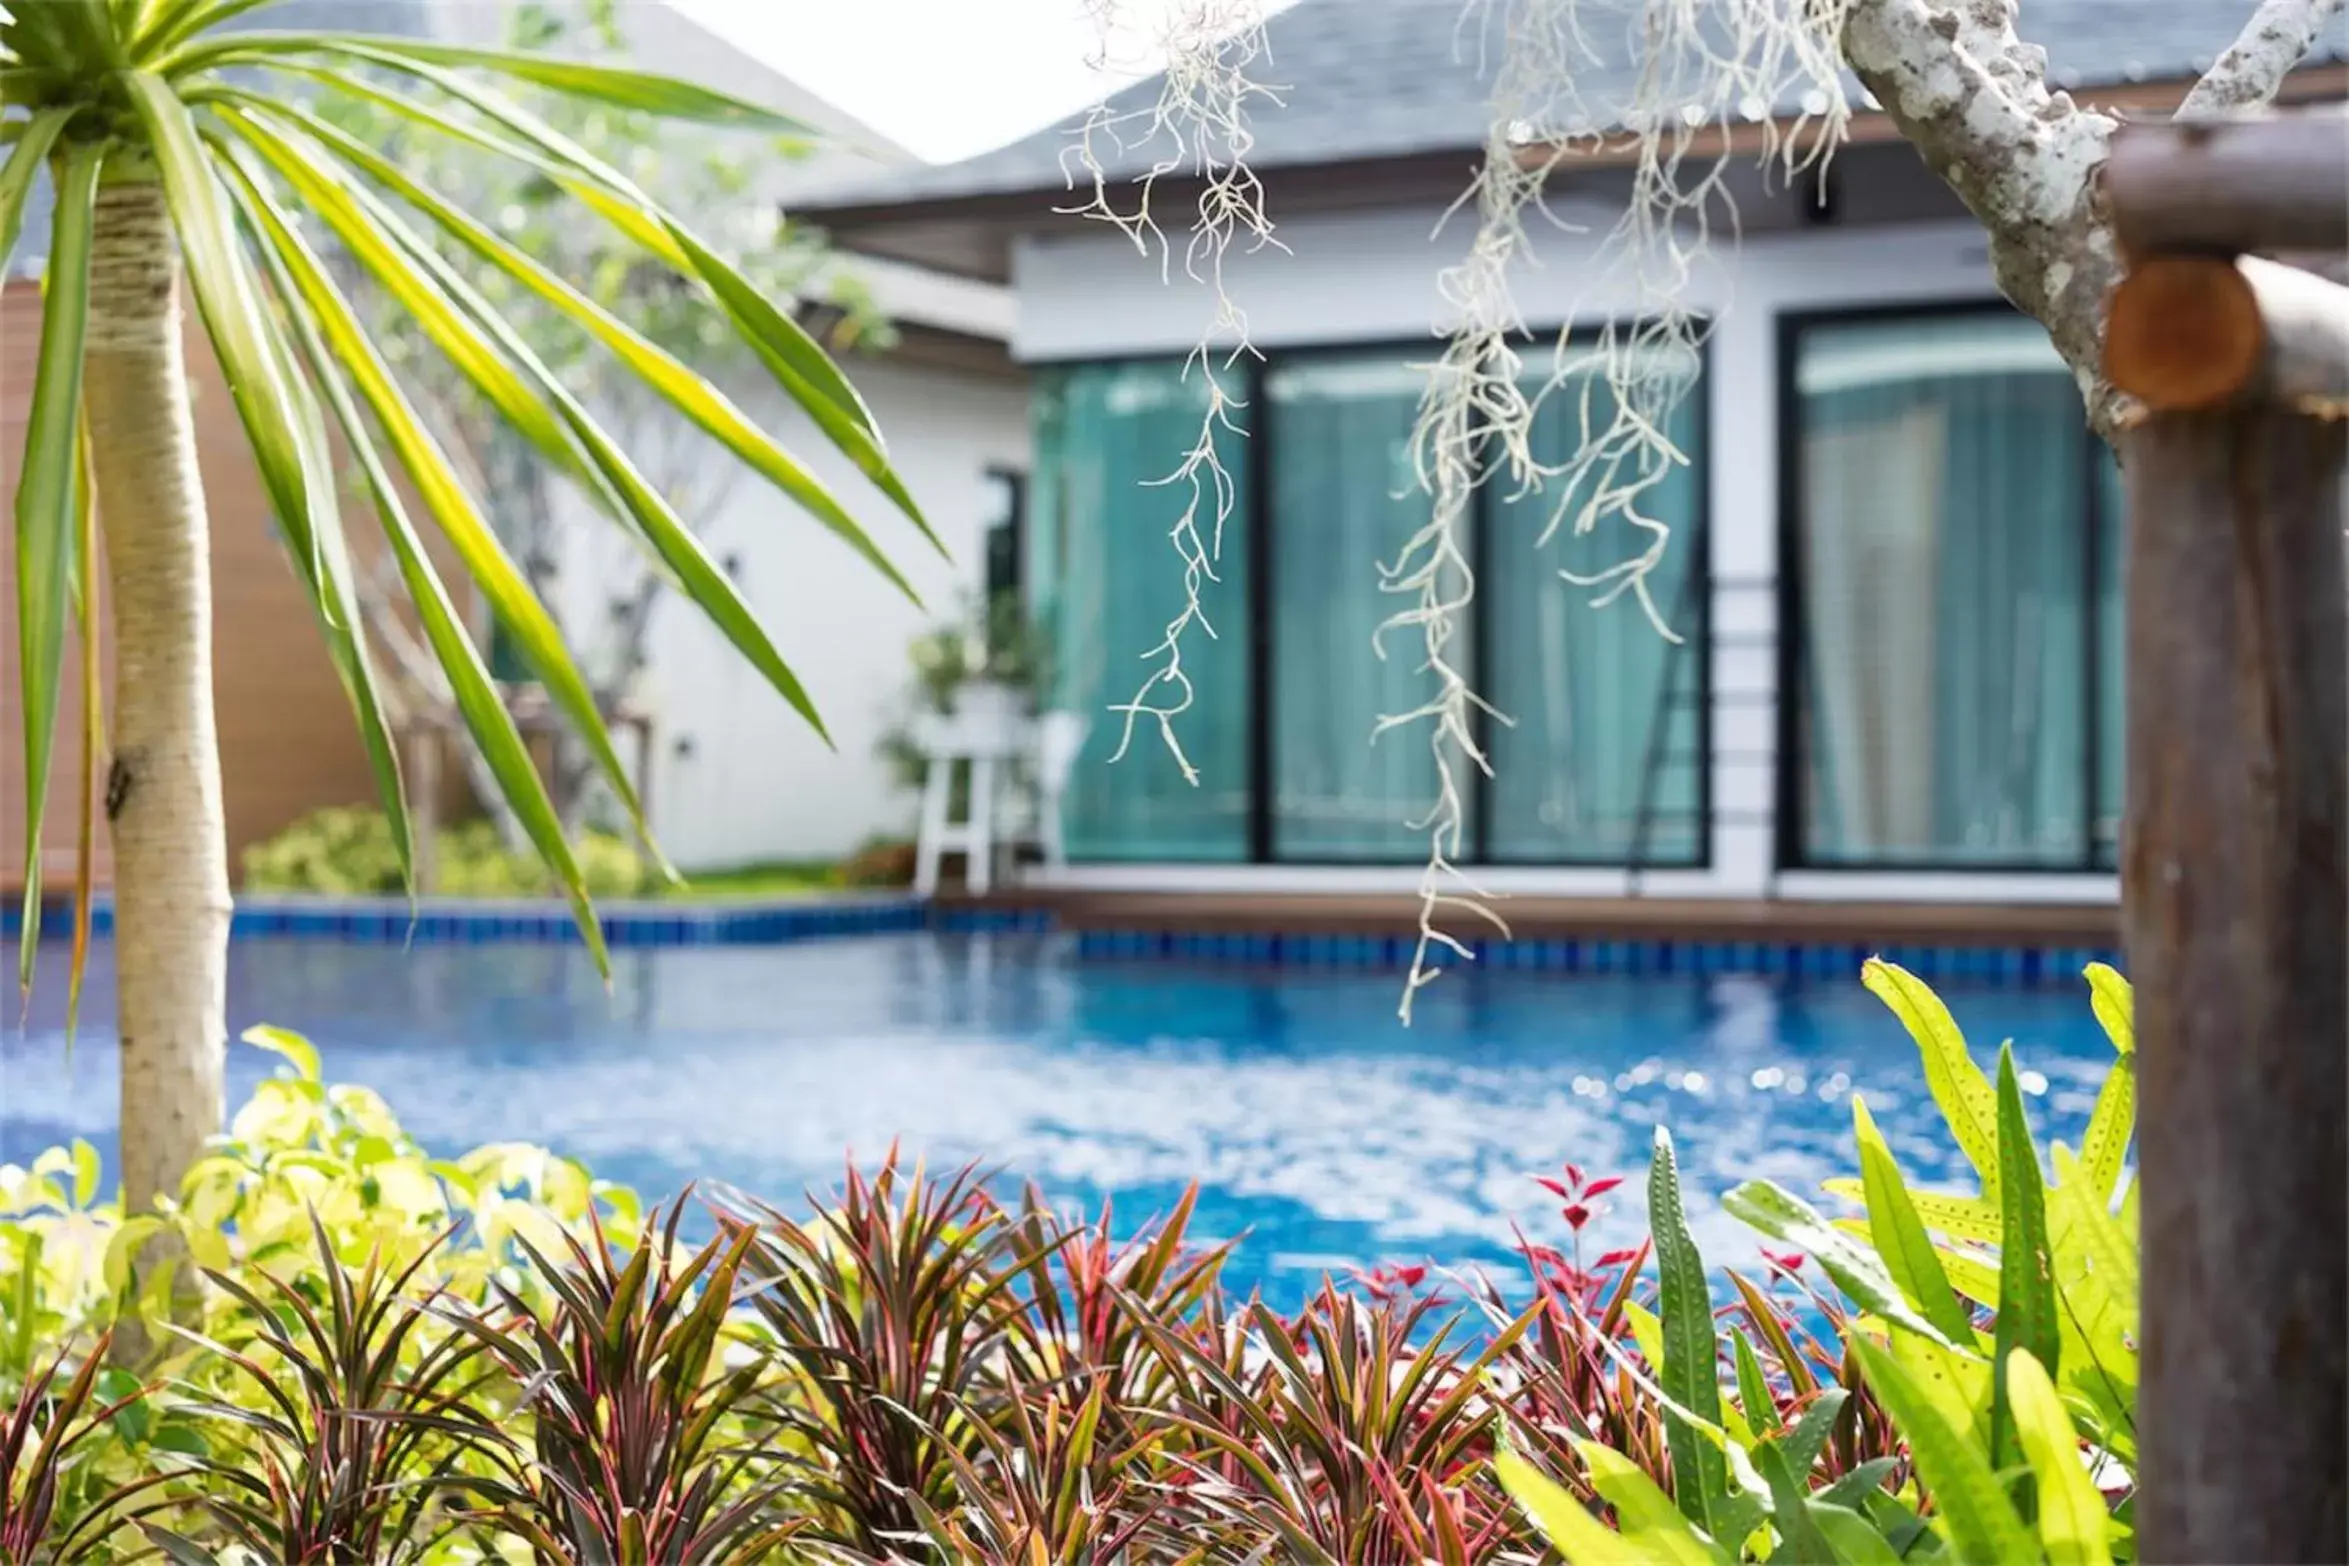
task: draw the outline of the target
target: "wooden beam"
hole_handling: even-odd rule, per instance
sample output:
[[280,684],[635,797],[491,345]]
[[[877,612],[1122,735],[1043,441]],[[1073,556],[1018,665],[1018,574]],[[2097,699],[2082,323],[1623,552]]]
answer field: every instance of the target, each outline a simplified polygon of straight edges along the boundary
[[2112,293],[2104,347],[2104,371],[2113,385],[2156,412],[2206,409],[2251,399],[2322,417],[2349,415],[2349,288],[2294,266],[2247,255],[2232,259],[2184,254],[2140,260]]
[[2130,124],[2115,133],[2102,183],[2120,245],[2131,259],[2188,254],[2225,255],[2295,249],[2337,255],[2349,248],[2349,119],[2337,110],[2214,121]]
[[2343,466],[2349,426],[2259,404],[2155,416],[2128,436],[2128,811],[2123,868],[2125,946],[2137,991],[2143,1319],[2136,1528],[2147,1562],[2341,1562],[2349,1542],[2349,990],[2349,638],[2343,634]]

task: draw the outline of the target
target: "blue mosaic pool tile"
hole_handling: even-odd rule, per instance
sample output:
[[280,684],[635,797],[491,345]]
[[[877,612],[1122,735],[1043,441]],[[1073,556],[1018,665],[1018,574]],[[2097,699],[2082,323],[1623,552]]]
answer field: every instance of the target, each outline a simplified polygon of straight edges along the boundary
[[[1469,961],[1504,970],[1558,973],[1745,975],[1850,981],[1870,956],[1880,956],[1934,983],[1946,979],[2005,984],[2076,984],[2089,963],[2121,964],[2110,948],[1859,944],[1558,938],[1514,940],[1480,935],[1466,940],[1468,956],[1432,944],[1426,960],[1439,967]],[[1044,932],[1053,924],[1044,910],[943,908],[908,899],[856,903],[655,910],[622,907],[602,915],[606,941],[614,947],[757,945],[844,934],[931,929],[954,933]],[[555,907],[470,908],[441,904],[412,910],[395,902],[257,901],[234,912],[235,933],[407,944],[577,943],[580,938],[567,913]],[[1080,931],[1073,944],[1082,957],[1178,957],[1204,961],[1359,969],[1398,969],[1412,961],[1417,939],[1409,935],[1155,930]],[[45,911],[45,928],[70,929],[70,908],[58,905]],[[91,913],[95,933],[112,931],[112,907],[103,901]],[[0,911],[0,931],[15,933],[20,917],[13,907]]]

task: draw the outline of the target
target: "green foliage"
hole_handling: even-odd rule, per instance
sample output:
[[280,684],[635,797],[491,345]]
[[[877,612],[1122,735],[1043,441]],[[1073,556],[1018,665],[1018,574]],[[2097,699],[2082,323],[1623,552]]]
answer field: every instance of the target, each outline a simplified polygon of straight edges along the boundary
[[[178,1559],[434,1562],[746,1560],[1139,1563],[1264,1559],[1486,1563],[2028,1561],[2094,1566],[2134,1557],[2121,1490],[2134,1467],[2135,1245],[2127,1196],[2061,1145],[2043,1165],[2008,1050],[1991,1091],[1996,1238],[1981,1239],[1983,1198],[1911,1192],[1863,1106],[1854,1112],[1863,1212],[1836,1219],[1765,1183],[1740,1188],[1727,1204],[1773,1238],[1805,1247],[1845,1295],[1788,1302],[1790,1271],[1716,1291],[1688,1229],[1670,1137],[1659,1135],[1648,1178],[1653,1245],[1584,1268],[1528,1241],[1531,1304],[1494,1285],[1470,1286],[1493,1330],[1469,1341],[1408,1268],[1325,1289],[1293,1317],[1225,1293],[1221,1249],[1191,1242],[1192,1198],[1132,1239],[1029,1197],[1007,1208],[971,1170],[934,1178],[891,1157],[806,1217],[728,1199],[698,1246],[680,1241],[681,1205],[645,1223],[634,1197],[537,1148],[497,1146],[437,1161],[365,1089],[326,1086],[307,1040],[263,1029],[247,1038],[283,1061],[159,1214],[125,1223],[86,1144],[0,1171],[0,1391],[18,1395],[17,1447],[59,1483],[0,1489],[6,1538],[111,1555],[145,1546]],[[136,1377],[95,1370],[104,1333],[127,1317],[156,1320],[189,1265],[201,1272],[198,1313]],[[1904,975],[1877,976],[1955,1081],[1972,1063]]]
[[1017,593],[1004,593],[981,605],[967,606],[958,618],[933,627],[915,638],[909,648],[910,677],[897,720],[885,731],[878,748],[903,787],[919,786],[924,774],[925,759],[914,738],[913,725],[917,719],[951,714],[966,687],[981,681],[1010,689],[1026,708],[1033,710],[1049,687],[1049,647],[1043,631],[1028,620]]
[[[2126,1482],[2135,1465],[2136,1243],[2124,1165],[2134,1112],[2133,1025],[2127,983],[2101,964],[2088,972],[2097,1013],[2120,1056],[2092,1112],[2087,1157],[2054,1146],[2052,1184],[2030,1129],[2011,1046],[2001,1049],[1995,1086],[1975,1063],[1948,1009],[1914,976],[1876,960],[1865,978],[1911,1032],[1953,1141],[1980,1176],[1979,1196],[1912,1192],[1862,1102],[1853,1109],[1861,1177],[1829,1188],[1862,1203],[1863,1217],[1828,1221],[1794,1195],[1759,1181],[1728,1194],[1723,1205],[1770,1237],[1805,1248],[1862,1314],[1848,1318],[1826,1303],[1862,1389],[1880,1402],[1898,1433],[1898,1447],[1834,1480],[1816,1473],[1813,1438],[1785,1434],[1765,1375],[1737,1339],[1734,1385],[1725,1391],[1715,1356],[1710,1296],[1666,1281],[1659,1333],[1668,1346],[1663,1392],[1675,1439],[1670,1510],[1620,1477],[1642,1466],[1611,1452],[1602,1461],[1619,1482],[1593,1485],[1619,1530],[1611,1533],[1562,1485],[1525,1457],[1503,1460],[1502,1481],[1569,1563],[1675,1559],[1874,1563],[1925,1558],[2095,1566],[2131,1556],[2125,1505],[2110,1505],[2104,1492]],[[1659,1250],[1685,1252],[1669,1139],[1659,1135],[1650,1192]],[[1702,1360],[1702,1386],[1670,1371],[1674,1359]],[[1992,1314],[1986,1335],[1959,1297]],[[1602,1459],[1578,1453],[1595,1477]]]
[[[885,457],[869,408],[789,310],[805,250],[740,183],[760,160],[735,148],[663,140],[663,120],[796,138],[796,123],[726,94],[600,62],[551,59],[528,51],[557,41],[553,9],[524,7],[523,50],[464,49],[406,39],[232,27],[268,0],[49,0],[0,12],[0,108],[14,147],[0,176],[0,251],[17,238],[28,190],[45,164],[59,199],[45,263],[43,335],[14,507],[28,842],[40,839],[67,623],[85,610],[94,559],[80,391],[98,188],[142,184],[158,191],[212,351],[222,366],[275,522],[360,724],[403,878],[413,863],[405,796],[370,634],[389,622],[418,628],[490,773],[602,961],[600,934],[558,810],[402,496],[417,500],[641,837],[641,810],[604,726],[610,703],[557,633],[539,577],[517,561],[489,515],[510,474],[498,462],[453,462],[449,425],[418,410],[455,386],[487,419],[483,444],[574,483],[631,549],[642,549],[784,700],[822,730],[795,670],[643,458],[662,430],[680,424],[705,444],[694,472],[751,471],[901,587],[904,578],[831,491],[732,399],[752,389],[797,412],[933,544],[937,541]],[[663,195],[724,195],[716,214],[766,225],[762,233],[699,232]],[[334,457],[339,444],[357,465],[379,540],[352,526]],[[371,615],[362,562],[387,550],[398,571],[391,616]],[[38,933],[38,856],[26,867],[27,928]],[[85,710],[95,710],[96,660],[84,659]],[[86,872],[92,788],[82,789]],[[85,728],[83,778],[99,747]]]
[[[389,896],[403,891],[403,873],[390,824],[379,810],[329,807],[305,817],[276,837],[246,849],[243,882],[253,891]],[[441,831],[436,848],[436,893],[454,896],[497,897],[545,897],[559,890],[551,873],[540,860],[508,850],[491,822],[475,820]],[[612,900],[652,895],[663,887],[657,869],[623,839],[593,829],[582,834],[572,851],[590,896]]]

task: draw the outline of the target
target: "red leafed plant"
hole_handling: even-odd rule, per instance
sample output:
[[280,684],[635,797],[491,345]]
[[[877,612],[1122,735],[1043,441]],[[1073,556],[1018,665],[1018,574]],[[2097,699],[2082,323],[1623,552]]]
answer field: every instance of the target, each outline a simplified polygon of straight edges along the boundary
[[1134,1414],[1163,1404],[1168,1384],[1168,1369],[1143,1329],[1146,1320],[1187,1320],[1221,1290],[1221,1272],[1231,1248],[1229,1243],[1194,1247],[1188,1235],[1199,1191],[1188,1188],[1170,1211],[1127,1241],[1115,1240],[1115,1211],[1105,1202],[1097,1220],[1073,1222],[1051,1212],[1032,1189],[1008,1235],[1009,1256],[1023,1308],[1016,1330],[1005,1335],[1004,1348],[1010,1371],[1021,1383],[1067,1400],[1100,1390],[1102,1419],[1115,1434],[1134,1435]]
[[470,1487],[488,1509],[481,1520],[525,1539],[543,1563],[602,1562],[615,1566],[717,1566],[766,1560],[796,1529],[776,1505],[783,1491],[769,1457],[741,1434],[740,1421],[763,1369],[755,1360],[732,1370],[722,1364],[721,1343],[753,1236],[739,1231],[721,1235],[686,1256],[678,1251],[682,1198],[621,1257],[597,1229],[590,1243],[568,1236],[569,1265],[559,1265],[524,1243],[548,1299],[535,1311],[513,1292],[503,1293],[508,1322],[448,1311],[516,1384],[528,1435],[509,1433],[488,1408],[479,1410],[473,1434],[500,1474]]
[[1434,1324],[1428,1300],[1366,1303],[1327,1285],[1302,1313],[1286,1319],[1254,1303],[1234,1322],[1149,1323],[1149,1332],[1177,1376],[1169,1419],[1196,1444],[1181,1490],[1194,1543],[1219,1559],[1251,1555],[1328,1566],[1367,1561],[1435,1562],[1455,1566],[1494,1560],[1520,1541],[1518,1514],[1485,1472],[1499,1415],[1485,1387],[1486,1372],[1515,1344],[1524,1323],[1510,1324],[1474,1356],[1447,1342],[1455,1323]]
[[0,1562],[64,1566],[101,1557],[111,1535],[152,1508],[131,1504],[163,1481],[159,1475],[131,1482],[98,1499],[97,1503],[71,1516],[63,1504],[77,1464],[92,1440],[124,1407],[147,1395],[147,1387],[102,1406],[95,1393],[109,1341],[103,1335],[84,1352],[79,1367],[60,1384],[72,1351],[62,1347],[46,1367],[27,1376],[0,1422]]
[[[498,1374],[469,1335],[450,1331],[430,1314],[438,1295],[412,1296],[411,1283],[435,1255],[429,1247],[403,1268],[386,1269],[376,1253],[355,1274],[343,1265],[323,1224],[312,1216],[321,1280],[310,1287],[272,1275],[259,1291],[218,1270],[205,1276],[244,1306],[252,1337],[233,1343],[193,1340],[234,1370],[256,1395],[242,1405],[204,1399],[185,1410],[217,1437],[199,1470],[214,1481],[200,1504],[214,1525],[260,1559],[302,1566],[353,1565],[416,1558],[462,1521],[446,1507],[478,1430],[475,1404]],[[154,1528],[150,1536],[180,1559],[192,1543]]]
[[894,1152],[869,1179],[851,1166],[838,1198],[805,1224],[767,1207],[747,1206],[730,1220],[748,1245],[749,1302],[783,1378],[763,1401],[763,1416],[809,1454],[791,1483],[791,1497],[807,1518],[804,1543],[882,1560],[922,1533],[924,1514],[945,1515],[962,1503],[959,1458],[977,1462],[984,1456],[975,1428],[997,1421],[1005,1396],[998,1374],[1011,1339],[1028,1330],[1027,1309],[1013,1286],[1022,1275],[1006,1215],[971,1168],[937,1181],[901,1166]]
[[[1520,1241],[1536,1293],[1526,1329],[1500,1356],[1493,1375],[1517,1444],[1543,1456],[1550,1471],[1580,1480],[1581,1468],[1572,1443],[1594,1439],[1631,1459],[1660,1482],[1670,1471],[1663,1418],[1631,1330],[1630,1316],[1650,1246],[1603,1256],[1596,1272],[1584,1272],[1554,1250]],[[1483,1299],[1488,1318],[1497,1323],[1508,1319],[1506,1303],[1489,1290]]]

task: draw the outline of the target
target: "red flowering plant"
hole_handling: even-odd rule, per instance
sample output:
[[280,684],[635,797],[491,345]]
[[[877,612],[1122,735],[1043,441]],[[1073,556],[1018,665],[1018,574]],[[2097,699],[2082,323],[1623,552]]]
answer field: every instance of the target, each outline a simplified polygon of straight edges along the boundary
[[[1622,1177],[1614,1175],[1588,1177],[1581,1166],[1570,1161],[1564,1164],[1560,1175],[1533,1175],[1534,1182],[1561,1202],[1560,1215],[1570,1231],[1572,1250],[1571,1273],[1577,1281],[1583,1279],[1583,1231],[1603,1209],[1600,1200],[1622,1184]],[[1613,1252],[1601,1257],[1597,1266],[1601,1272],[1628,1259],[1630,1252]],[[1537,1275],[1546,1266],[1554,1267],[1555,1252],[1546,1252],[1539,1262],[1528,1252],[1528,1261],[1535,1261]]]

